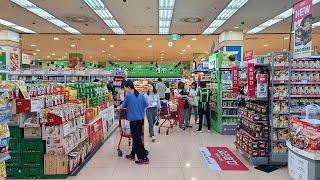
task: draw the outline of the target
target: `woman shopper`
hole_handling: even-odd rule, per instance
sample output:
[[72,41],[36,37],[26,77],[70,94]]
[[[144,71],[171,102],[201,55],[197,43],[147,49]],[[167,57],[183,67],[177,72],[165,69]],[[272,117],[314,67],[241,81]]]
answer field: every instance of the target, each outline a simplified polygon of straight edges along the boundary
[[144,113],[145,109],[148,105],[148,103],[145,97],[136,90],[132,81],[130,80],[129,80],[124,83],[124,87],[126,94],[124,101],[120,107],[122,108],[126,108],[127,112],[127,120],[130,121],[130,127],[132,138],[133,144],[131,154],[127,155],[126,154],[126,158],[131,160],[135,160],[135,155],[137,155],[138,159],[138,160],[134,162],[137,164],[149,164],[149,159],[148,159],[146,150],[142,141],[142,136],[144,120]]
[[189,92],[188,99],[190,106],[190,114],[193,111],[195,119],[195,123],[197,123],[198,117],[198,94],[197,83],[195,82],[194,81],[191,85],[190,91]]
[[185,127],[189,128],[193,128],[192,127],[190,124],[190,106],[187,98],[188,94],[188,93],[185,89],[185,84],[183,82],[179,82],[178,84],[178,88],[175,93],[177,97],[183,97],[185,98],[185,102],[182,117],[182,121],[179,122],[179,127],[185,130],[185,128],[183,127],[182,126],[184,122]]
[[156,122],[157,112],[158,108],[160,108],[160,98],[154,85],[152,84],[153,85],[149,85],[149,88],[146,95],[145,96],[149,105],[146,110],[146,115],[148,120],[149,126],[149,135],[153,143],[154,141],[155,143],[154,126]]
[[210,131],[211,124],[210,117],[210,105],[209,107],[210,96],[212,96],[210,90],[206,89],[206,83],[204,82],[200,82],[200,90],[198,91],[199,103],[198,114],[199,112],[199,127],[197,131],[203,132],[202,129],[203,119],[203,115],[205,115],[207,121],[208,131],[209,133]]

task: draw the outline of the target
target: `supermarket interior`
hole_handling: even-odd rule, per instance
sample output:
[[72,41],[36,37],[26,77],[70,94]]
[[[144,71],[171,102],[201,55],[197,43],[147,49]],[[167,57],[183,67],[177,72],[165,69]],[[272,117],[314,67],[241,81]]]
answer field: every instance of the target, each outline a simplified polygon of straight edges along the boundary
[[320,0],[142,0],[0,0],[0,179],[51,179],[152,180],[268,180],[320,180]]

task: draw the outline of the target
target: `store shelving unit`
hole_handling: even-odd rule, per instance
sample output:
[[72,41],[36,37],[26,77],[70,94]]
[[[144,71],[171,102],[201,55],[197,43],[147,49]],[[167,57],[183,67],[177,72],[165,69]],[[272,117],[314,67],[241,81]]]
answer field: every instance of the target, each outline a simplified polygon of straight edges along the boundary
[[270,54],[271,66],[271,83],[270,96],[271,100],[270,113],[270,164],[286,164],[288,160],[287,148],[285,144],[288,132],[289,122],[289,100],[290,102],[289,93],[290,86],[289,83],[289,62],[290,56],[288,52],[274,52]]
[[[244,82],[240,83],[240,87],[243,87],[243,91],[239,91],[243,94],[239,95],[240,101],[244,100],[244,103],[242,107],[239,107],[239,115],[237,129],[237,135],[235,145],[238,150],[251,164],[256,165],[268,165],[269,163],[270,141],[269,143],[270,138],[269,125],[270,127],[269,114],[269,106],[270,102],[269,98],[270,94],[268,91],[268,97],[266,98],[248,97],[247,94],[247,63],[240,63],[240,79]],[[258,71],[269,72],[269,60],[265,57],[257,57],[252,61],[255,65],[255,78]],[[270,77],[268,74],[268,88],[270,83]]]

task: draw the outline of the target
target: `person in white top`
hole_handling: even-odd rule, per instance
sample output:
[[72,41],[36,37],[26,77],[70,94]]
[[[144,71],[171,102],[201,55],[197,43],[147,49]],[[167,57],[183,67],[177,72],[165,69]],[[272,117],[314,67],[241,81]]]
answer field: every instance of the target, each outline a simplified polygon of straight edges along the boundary
[[165,84],[163,83],[161,78],[158,78],[158,82],[155,87],[159,95],[160,99],[165,99],[165,93],[167,88]]
[[197,83],[195,82],[194,81],[191,85],[191,87],[189,91],[188,98],[188,100],[190,104],[190,114],[193,110],[195,118],[195,123],[197,123],[198,117],[198,100],[199,102],[198,94]]
[[155,89],[154,85],[149,85],[149,88],[145,96],[149,105],[146,110],[146,115],[148,120],[149,126],[149,135],[153,143],[154,141],[155,143],[154,126],[156,122],[157,110],[159,109],[161,105],[159,95],[157,92],[156,87]]

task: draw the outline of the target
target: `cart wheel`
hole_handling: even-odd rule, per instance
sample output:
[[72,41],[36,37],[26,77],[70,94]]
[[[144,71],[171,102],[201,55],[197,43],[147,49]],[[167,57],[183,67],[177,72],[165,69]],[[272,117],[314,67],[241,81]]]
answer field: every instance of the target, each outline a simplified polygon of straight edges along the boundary
[[149,155],[149,151],[147,149],[146,151],[146,155],[148,156]]
[[118,150],[118,156],[121,157],[123,156],[123,152],[120,150]]

